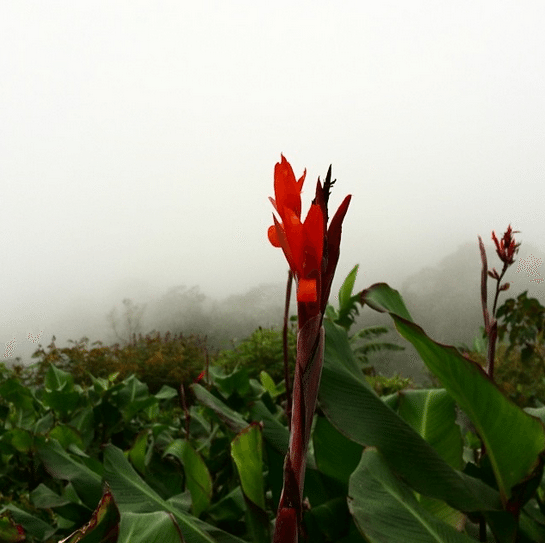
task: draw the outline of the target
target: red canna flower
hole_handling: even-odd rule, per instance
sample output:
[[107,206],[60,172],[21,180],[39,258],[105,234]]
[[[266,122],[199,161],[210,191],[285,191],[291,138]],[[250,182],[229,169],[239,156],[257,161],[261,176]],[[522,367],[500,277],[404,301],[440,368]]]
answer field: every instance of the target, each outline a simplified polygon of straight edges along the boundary
[[520,232],[516,231],[512,232],[510,224],[507,230],[501,240],[499,242],[493,230],[492,234],[492,238],[496,246],[496,251],[499,257],[505,264],[510,265],[514,263],[514,256],[518,251],[518,247],[521,245],[515,243],[515,240],[512,234]]
[[276,200],[270,199],[283,222],[279,222],[273,215],[274,225],[269,228],[268,233],[269,240],[273,246],[282,248],[289,265],[297,279],[298,285],[297,298],[299,302],[318,302],[321,297],[320,283],[324,246],[324,238],[325,224],[324,207],[317,203],[313,203],[304,222],[301,222],[301,192],[306,173],[297,182],[291,166],[282,155],[282,162],[276,164],[274,185]]
[[281,162],[276,164],[274,176],[275,199],[270,199],[282,221],[278,221],[273,214],[274,224],[268,230],[268,238],[273,246],[282,248],[290,267],[297,279],[298,288],[297,293],[298,303],[318,303],[311,313],[318,313],[325,310],[339,254],[342,223],[352,196],[347,196],[340,206],[327,229],[328,213],[327,206],[330,188],[333,184],[330,169],[323,187],[319,179],[316,188],[316,195],[305,220],[301,222],[301,193],[307,170],[297,182],[292,167],[282,154]]

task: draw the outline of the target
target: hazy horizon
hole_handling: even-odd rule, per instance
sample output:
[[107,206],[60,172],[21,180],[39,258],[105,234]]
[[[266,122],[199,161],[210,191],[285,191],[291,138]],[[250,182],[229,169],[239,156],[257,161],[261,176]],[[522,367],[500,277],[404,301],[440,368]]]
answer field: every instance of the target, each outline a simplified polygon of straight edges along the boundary
[[1,186],[0,349],[16,338],[15,357],[41,331],[44,344],[63,320],[84,329],[89,318],[120,303],[126,289],[158,297],[173,285],[199,286],[205,295],[218,300],[260,285],[285,281],[286,265],[282,253],[267,242],[266,230],[272,221],[273,170],[282,152],[299,176],[307,168],[303,207],[306,214],[317,177],[324,177],[330,164],[336,180],[330,204],[334,211],[347,193],[353,196],[345,221],[335,289],[354,265],[360,263],[359,289],[378,281],[394,282],[438,263],[463,243],[474,242],[478,259],[477,234],[490,246],[490,231],[501,235],[510,223],[522,242],[544,251],[545,151],[545,65],[543,61],[545,5],[540,2],[394,1],[371,4],[360,2],[199,2],[98,2],[89,5],[65,1],[51,5],[9,0],[0,6],[0,172]]

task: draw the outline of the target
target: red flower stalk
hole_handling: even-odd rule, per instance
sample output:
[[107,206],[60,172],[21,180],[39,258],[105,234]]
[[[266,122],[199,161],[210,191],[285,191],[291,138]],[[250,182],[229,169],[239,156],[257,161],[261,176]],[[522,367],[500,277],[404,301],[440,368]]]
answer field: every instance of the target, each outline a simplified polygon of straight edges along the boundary
[[281,247],[297,282],[298,319],[299,329],[297,344],[297,359],[294,380],[290,440],[284,466],[284,485],[278,509],[274,539],[274,543],[296,543],[302,530],[302,497],[308,445],[319,386],[323,361],[324,335],[322,322],[339,256],[342,223],[352,196],[346,196],[327,229],[329,191],[332,185],[330,168],[323,186],[318,178],[315,196],[305,220],[301,221],[301,193],[306,173],[297,181],[290,165],[282,155],[281,163],[276,163],[274,181],[275,199],[270,198],[281,220],[280,222],[273,215],[274,225],[268,229],[268,237],[273,246]]
[[520,244],[516,244],[514,238],[512,234],[519,233],[518,231],[512,232],[510,224],[500,242],[498,240],[493,230],[492,234],[492,238],[496,246],[496,251],[499,257],[505,264],[510,265],[514,263],[514,256],[517,251]]
[[[518,250],[521,243],[516,244],[513,235],[519,231],[512,231],[510,224],[499,242],[493,230],[492,233],[492,238],[496,246],[496,250],[498,257],[503,261],[503,267],[500,274],[495,268],[489,271],[484,244],[480,236],[478,236],[482,262],[481,283],[481,301],[485,326],[486,335],[488,336],[488,359],[487,372],[491,379],[494,373],[495,347],[497,336],[497,322],[495,318],[498,299],[500,291],[505,291],[510,287],[510,283],[500,284],[508,269],[514,262],[514,257]],[[490,315],[487,305],[487,276],[497,281],[492,311]]]

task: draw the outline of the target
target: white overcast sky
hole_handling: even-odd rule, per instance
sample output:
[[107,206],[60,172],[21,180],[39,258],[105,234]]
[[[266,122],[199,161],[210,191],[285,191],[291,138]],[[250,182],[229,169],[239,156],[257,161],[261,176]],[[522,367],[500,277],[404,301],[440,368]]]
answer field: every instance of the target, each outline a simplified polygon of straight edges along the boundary
[[48,320],[76,299],[85,304],[118,303],[124,295],[116,289],[126,281],[145,281],[160,293],[176,284],[199,285],[204,293],[218,299],[266,282],[284,281],[286,266],[282,253],[269,245],[265,232],[272,221],[273,169],[283,152],[298,176],[307,167],[306,206],[310,201],[317,176],[324,176],[330,163],[337,180],[331,203],[335,208],[347,193],[354,195],[345,222],[338,276],[344,276],[356,262],[361,264],[358,288],[435,263],[465,242],[503,230],[509,223],[522,232],[522,239],[543,249],[545,229],[545,3],[538,1],[471,0],[413,1],[154,1],[40,1],[4,0],[0,3],[0,347],[23,328],[51,336]]

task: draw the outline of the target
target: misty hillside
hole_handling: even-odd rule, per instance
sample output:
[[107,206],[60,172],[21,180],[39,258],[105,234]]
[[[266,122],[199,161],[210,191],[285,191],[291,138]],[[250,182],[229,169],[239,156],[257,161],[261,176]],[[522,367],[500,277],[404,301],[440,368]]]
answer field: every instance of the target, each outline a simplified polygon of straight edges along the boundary
[[[258,327],[282,327],[285,290],[285,282],[260,284],[240,294],[233,294],[222,300],[212,299],[202,292],[198,286],[189,287],[181,285],[168,288],[161,293],[151,293],[144,288],[120,288],[117,293],[122,300],[105,312],[104,305],[75,304],[69,315],[60,317],[52,330],[56,333],[57,345],[62,346],[68,340],[78,340],[85,335],[92,341],[99,340],[106,344],[128,342],[133,333],[148,333],[152,331],[205,335],[211,352],[232,347],[248,336]],[[440,342],[454,345],[471,344],[483,323],[480,296],[481,261],[477,242],[466,242],[440,260],[436,265],[423,267],[420,271],[391,286],[400,291],[413,318],[432,338]],[[415,350],[395,332],[390,318],[366,307],[361,311],[352,332],[364,327],[380,324],[387,326],[391,331],[377,340],[406,346],[405,351],[384,351],[374,354],[370,361],[376,369],[388,375],[398,372],[405,376],[411,376],[419,383],[425,382],[426,372]],[[544,282],[539,282],[543,270],[539,269],[539,262],[545,260],[545,254],[523,243],[515,263],[508,272],[505,279],[513,284],[509,290],[500,294],[498,307],[508,298],[516,296],[525,290],[545,304]],[[500,268],[500,262],[491,244],[486,244],[489,268]],[[495,281],[488,279],[489,306],[491,307]],[[355,289],[360,290],[369,286],[357,279]],[[336,305],[337,291],[331,293],[330,303]],[[41,345],[49,345],[50,336],[41,338]],[[24,363],[30,363],[30,355],[22,357]],[[295,313],[295,302],[291,303],[291,314]]]

